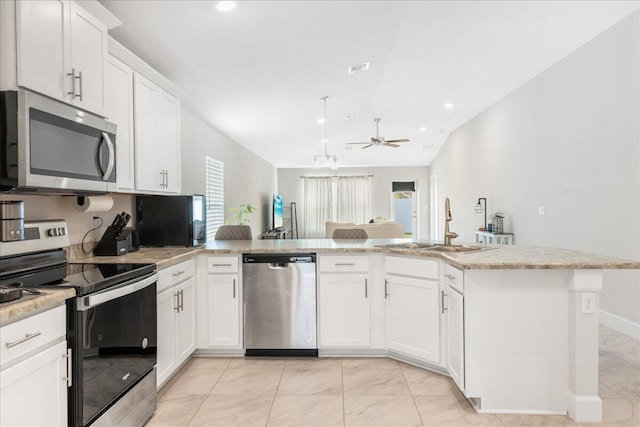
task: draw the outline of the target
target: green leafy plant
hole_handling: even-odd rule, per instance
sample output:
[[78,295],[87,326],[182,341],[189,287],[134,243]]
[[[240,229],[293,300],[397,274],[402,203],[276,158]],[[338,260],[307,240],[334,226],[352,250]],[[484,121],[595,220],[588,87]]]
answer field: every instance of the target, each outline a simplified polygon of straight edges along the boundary
[[233,214],[235,218],[237,225],[246,225],[250,220],[246,217],[255,211],[255,208],[249,204],[241,204],[239,208],[234,207],[228,208],[229,212]]

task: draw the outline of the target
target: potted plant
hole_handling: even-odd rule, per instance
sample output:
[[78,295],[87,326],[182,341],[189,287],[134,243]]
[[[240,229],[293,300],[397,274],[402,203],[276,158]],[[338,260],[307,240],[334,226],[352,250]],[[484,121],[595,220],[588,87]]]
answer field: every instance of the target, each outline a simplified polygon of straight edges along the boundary
[[[233,214],[235,218],[237,225],[246,225],[250,220],[246,217],[255,211],[255,208],[249,204],[241,204],[239,208],[233,207],[229,208],[229,212]],[[229,221],[226,222],[229,223]]]

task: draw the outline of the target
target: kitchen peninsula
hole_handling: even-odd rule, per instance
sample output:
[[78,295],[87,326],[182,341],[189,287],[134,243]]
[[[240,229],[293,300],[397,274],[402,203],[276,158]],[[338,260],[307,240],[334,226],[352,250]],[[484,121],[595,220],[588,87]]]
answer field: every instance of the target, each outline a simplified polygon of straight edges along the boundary
[[[228,346],[224,340],[212,340],[209,289],[216,280],[212,265],[221,265],[217,260],[228,262],[239,283],[238,295],[242,294],[240,258],[243,253],[316,253],[318,257],[318,315],[320,356],[343,355],[373,355],[388,356],[452,376],[465,395],[480,413],[504,413],[567,414],[576,421],[599,421],[602,416],[602,405],[598,393],[598,295],[602,285],[602,269],[640,269],[640,262],[562,249],[499,245],[468,253],[456,253],[396,244],[409,241],[401,239],[347,241],[319,240],[300,240],[213,241],[201,248],[151,248],[119,257],[90,257],[79,262],[155,262],[161,270],[196,257],[198,344],[198,354],[242,354],[242,305],[240,297],[226,322],[238,320],[233,333],[238,338]],[[353,277],[357,273],[366,278],[364,298],[370,298],[366,303],[363,339],[340,341],[343,337],[326,337],[332,322],[324,317],[336,314],[322,310],[324,277]],[[411,290],[421,290],[417,295],[434,303],[414,314],[432,324],[425,328],[393,313],[412,311]],[[431,286],[422,289],[416,283]]]

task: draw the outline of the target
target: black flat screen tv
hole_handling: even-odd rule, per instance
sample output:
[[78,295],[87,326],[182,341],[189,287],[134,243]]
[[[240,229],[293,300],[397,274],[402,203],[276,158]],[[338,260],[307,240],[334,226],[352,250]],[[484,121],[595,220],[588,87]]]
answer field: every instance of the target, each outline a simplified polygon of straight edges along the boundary
[[281,230],[283,227],[283,201],[281,195],[274,195],[273,199],[272,226],[272,230]]

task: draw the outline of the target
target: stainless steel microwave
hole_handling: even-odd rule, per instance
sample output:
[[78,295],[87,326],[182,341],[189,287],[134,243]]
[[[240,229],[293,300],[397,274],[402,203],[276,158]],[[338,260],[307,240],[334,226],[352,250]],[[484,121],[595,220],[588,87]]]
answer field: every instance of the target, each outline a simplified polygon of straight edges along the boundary
[[64,193],[102,193],[116,190],[116,125],[101,117],[35,93],[24,90],[0,92],[0,191]]

